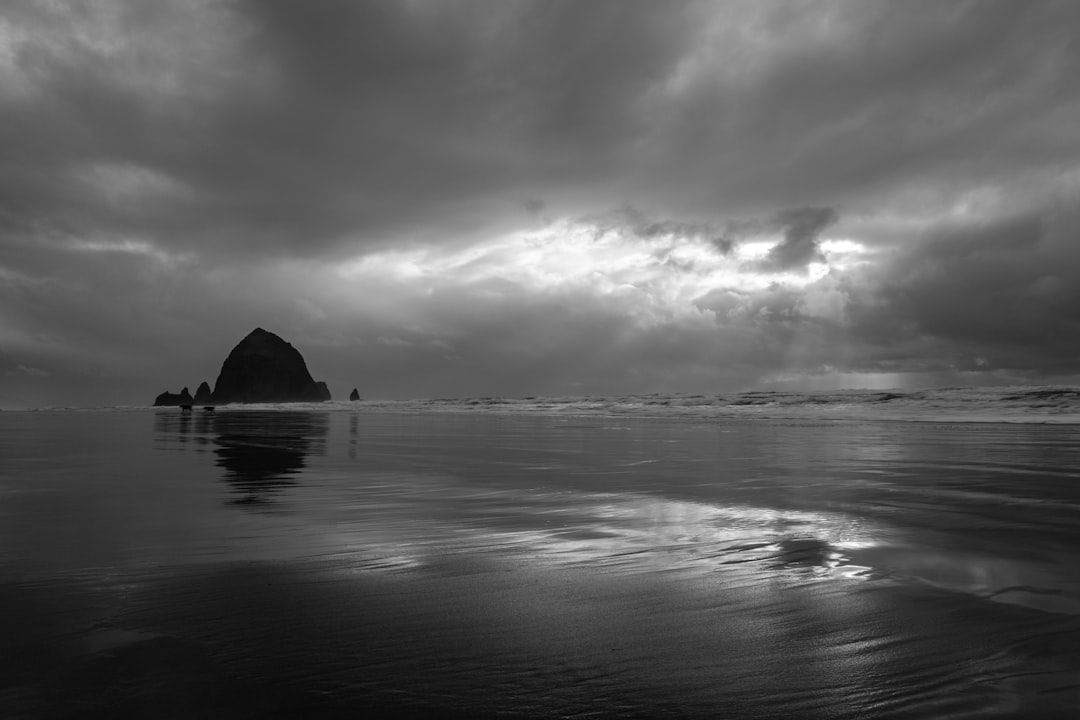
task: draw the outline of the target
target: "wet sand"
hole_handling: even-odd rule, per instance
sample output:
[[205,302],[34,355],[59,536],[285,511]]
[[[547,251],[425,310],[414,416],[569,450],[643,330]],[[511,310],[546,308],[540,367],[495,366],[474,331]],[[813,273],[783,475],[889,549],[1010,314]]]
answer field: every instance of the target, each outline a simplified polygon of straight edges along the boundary
[[0,635],[6,639],[0,697],[9,717],[422,717],[1076,717],[1080,709],[1080,456],[1072,428],[813,422],[688,422],[647,420],[280,413],[25,415],[18,428],[6,417],[0,480]]

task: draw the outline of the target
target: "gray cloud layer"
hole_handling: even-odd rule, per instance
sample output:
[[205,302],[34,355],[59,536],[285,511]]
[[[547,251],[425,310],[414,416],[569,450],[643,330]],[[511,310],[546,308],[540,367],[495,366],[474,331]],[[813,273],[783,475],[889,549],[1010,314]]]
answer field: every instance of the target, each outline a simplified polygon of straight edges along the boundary
[[773,222],[783,231],[783,240],[772,248],[768,255],[760,265],[763,271],[783,271],[795,269],[806,269],[811,262],[823,259],[818,244],[818,238],[823,230],[837,221],[838,215],[834,209],[821,207],[809,207],[788,210],[780,213]]
[[[673,389],[753,383],[765,373],[822,368],[1074,374],[1078,360],[1076,242],[1080,162],[1074,119],[1080,115],[1080,4],[1064,1],[596,2],[109,2],[17,3],[0,12],[0,405],[72,399],[138,402],[169,385],[211,378],[228,347],[259,324],[311,348],[338,394],[376,375],[389,395]],[[696,299],[710,326],[679,321],[643,326],[611,299],[593,293],[443,279],[432,287],[341,288],[334,302],[324,294],[328,267],[370,253],[405,248],[461,251],[488,237],[568,217],[641,243],[669,237],[728,256],[750,235],[775,235],[779,243],[753,267],[779,276],[823,259],[825,237],[850,238],[873,250],[870,261],[797,287],[779,284],[769,291],[716,287]]]

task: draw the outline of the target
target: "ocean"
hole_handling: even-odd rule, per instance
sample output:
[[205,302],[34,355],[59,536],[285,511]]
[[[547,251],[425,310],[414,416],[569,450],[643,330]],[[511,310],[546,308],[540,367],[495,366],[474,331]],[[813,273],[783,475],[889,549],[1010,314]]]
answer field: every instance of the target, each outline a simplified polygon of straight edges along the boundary
[[0,718],[329,718],[362,717],[653,718],[1080,718],[1080,390],[1073,388],[955,389],[912,392],[757,393],[599,398],[488,398],[222,407],[183,415],[178,408],[53,409],[0,413]]

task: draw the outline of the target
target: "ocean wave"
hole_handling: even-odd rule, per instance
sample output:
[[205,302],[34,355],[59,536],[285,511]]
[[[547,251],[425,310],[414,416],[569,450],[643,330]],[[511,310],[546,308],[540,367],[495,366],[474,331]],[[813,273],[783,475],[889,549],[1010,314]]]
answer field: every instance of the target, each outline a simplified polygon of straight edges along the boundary
[[[826,392],[756,391],[708,394],[656,394],[611,396],[450,397],[427,399],[336,401],[312,403],[258,403],[220,406],[217,411],[256,410],[388,413],[438,412],[502,414],[538,414],[560,416],[671,418],[678,419],[779,419],[856,421],[865,420],[960,423],[1080,424],[1080,388],[1061,386],[1008,386],[998,387],[943,388],[914,390],[847,390]],[[121,406],[100,409],[118,411],[142,410],[146,408]]]

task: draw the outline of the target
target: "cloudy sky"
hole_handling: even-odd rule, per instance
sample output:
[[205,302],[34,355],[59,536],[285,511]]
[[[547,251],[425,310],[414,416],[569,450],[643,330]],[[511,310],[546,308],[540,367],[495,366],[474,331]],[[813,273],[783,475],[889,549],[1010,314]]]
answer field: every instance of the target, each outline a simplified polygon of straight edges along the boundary
[[0,407],[149,403],[157,393],[214,380],[229,349],[258,325],[291,341],[338,399],[355,386],[368,398],[722,391],[755,388],[1080,382],[1080,2],[1041,0],[605,1],[111,1],[41,1],[0,5]]

